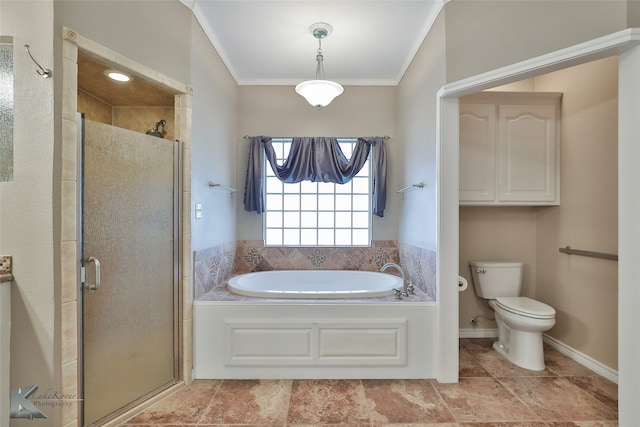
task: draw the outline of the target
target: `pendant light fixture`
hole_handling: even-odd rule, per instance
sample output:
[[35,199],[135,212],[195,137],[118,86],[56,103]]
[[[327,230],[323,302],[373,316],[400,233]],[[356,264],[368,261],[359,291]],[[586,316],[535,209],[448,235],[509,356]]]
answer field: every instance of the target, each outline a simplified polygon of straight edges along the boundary
[[316,79],[302,82],[295,87],[295,91],[302,96],[313,106],[320,109],[331,103],[334,98],[342,94],[344,90],[340,84],[329,80],[324,80],[324,74],[322,48],[322,40],[332,33],[332,27],[326,23],[315,23],[310,28],[311,33],[318,41],[318,48],[316,58],[317,63],[316,74]]

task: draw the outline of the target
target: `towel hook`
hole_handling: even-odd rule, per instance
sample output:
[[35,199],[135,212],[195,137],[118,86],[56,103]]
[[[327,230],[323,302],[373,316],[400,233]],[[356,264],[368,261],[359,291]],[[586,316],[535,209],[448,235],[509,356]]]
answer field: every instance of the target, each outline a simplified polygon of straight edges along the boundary
[[29,46],[28,44],[24,46],[28,54],[31,59],[36,65],[39,68],[35,71],[44,78],[49,78],[52,76],[52,72],[50,69],[46,69],[41,66],[34,58],[31,54],[29,50]]

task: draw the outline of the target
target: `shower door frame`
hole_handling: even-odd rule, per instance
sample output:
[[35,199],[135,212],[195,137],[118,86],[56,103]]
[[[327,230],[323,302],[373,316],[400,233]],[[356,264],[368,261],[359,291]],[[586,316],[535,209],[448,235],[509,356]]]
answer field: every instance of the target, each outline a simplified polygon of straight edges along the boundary
[[81,251],[79,244],[81,220],[79,170],[80,153],[78,135],[77,102],[78,80],[77,59],[79,50],[152,82],[174,94],[175,138],[182,143],[180,170],[182,179],[180,192],[175,196],[180,199],[182,207],[179,212],[179,246],[178,329],[174,339],[178,340],[178,366],[177,383],[109,421],[107,425],[118,425],[157,401],[192,381],[192,282],[192,266],[190,209],[191,181],[191,139],[192,129],[191,114],[193,90],[190,86],[164,75],[92,40],[67,27],[62,27],[62,101],[60,198],[62,202],[59,208],[60,233],[59,242],[59,267],[61,275],[59,310],[61,314],[59,328],[62,338],[59,346],[61,354],[59,367],[62,377],[60,392],[66,396],[75,396],[79,398],[60,409],[60,425],[82,425],[82,348],[81,333],[82,307],[80,275]]
[[[148,392],[144,395],[102,418],[92,425],[101,425],[114,419],[142,403],[177,384],[183,378],[182,371],[182,331],[180,327],[182,312],[182,301],[180,289],[182,241],[181,235],[182,211],[181,195],[183,190],[182,145],[181,141],[175,140],[173,150],[173,248],[172,252],[173,262],[173,322],[173,377],[172,381]],[[80,286],[78,304],[80,314],[78,336],[80,349],[84,350],[83,336],[84,332],[82,319],[84,315],[83,292],[88,292],[84,288],[83,277],[89,282],[83,247],[84,242],[83,223],[83,204],[85,176],[84,171],[84,128],[85,118],[83,113],[77,113],[78,142],[78,198],[77,202],[78,224],[78,252],[80,256],[79,262],[85,272],[80,274]],[[79,396],[84,396],[85,369],[84,371],[83,355],[78,361],[79,373],[78,382]],[[84,407],[84,401],[80,411],[80,425],[85,426]]]

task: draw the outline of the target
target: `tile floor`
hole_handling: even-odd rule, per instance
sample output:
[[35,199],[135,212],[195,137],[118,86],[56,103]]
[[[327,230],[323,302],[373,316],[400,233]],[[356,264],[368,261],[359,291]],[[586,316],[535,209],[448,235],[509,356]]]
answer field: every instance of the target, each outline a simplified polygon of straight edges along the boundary
[[460,339],[460,382],[456,384],[441,384],[434,380],[200,380],[161,401],[129,421],[125,427],[142,426],[225,426],[234,425],[267,427],[284,426],[325,426],[338,424],[342,427],[356,427],[392,425],[400,426],[479,427],[493,426],[512,427],[571,427],[604,427],[617,426],[617,385],[597,375],[551,348],[545,347],[546,369],[538,373],[513,366],[492,349],[490,339]]

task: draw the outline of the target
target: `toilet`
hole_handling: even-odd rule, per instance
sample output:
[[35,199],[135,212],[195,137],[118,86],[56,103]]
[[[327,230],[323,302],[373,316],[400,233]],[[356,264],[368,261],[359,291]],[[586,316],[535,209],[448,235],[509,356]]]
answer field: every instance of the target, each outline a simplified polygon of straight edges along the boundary
[[542,332],[549,330],[555,323],[555,311],[553,307],[530,298],[519,296],[522,282],[523,263],[508,261],[471,261],[470,264],[475,292],[478,297],[487,300],[490,307],[494,310],[499,332],[499,339],[493,345],[494,349],[512,363],[520,367],[531,370],[539,371],[545,369],[543,350]]

